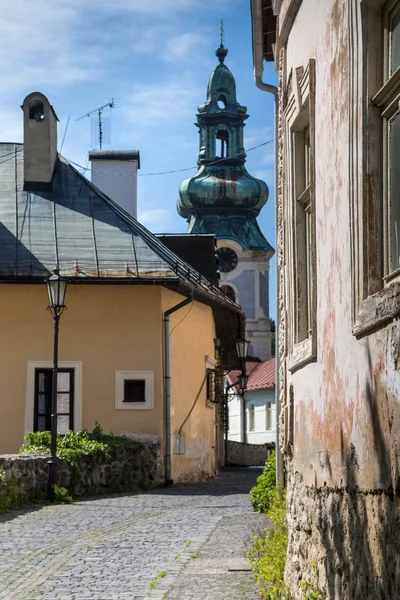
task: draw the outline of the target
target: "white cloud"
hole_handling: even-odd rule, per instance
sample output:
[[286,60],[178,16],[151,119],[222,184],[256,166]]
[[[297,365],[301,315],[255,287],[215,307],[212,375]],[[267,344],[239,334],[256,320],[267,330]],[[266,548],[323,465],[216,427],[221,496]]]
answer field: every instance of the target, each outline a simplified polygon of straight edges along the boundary
[[196,61],[202,49],[206,46],[207,42],[205,37],[196,33],[184,33],[177,36],[173,36],[166,40],[163,56],[164,59],[172,62],[181,61],[192,61],[193,59],[191,52],[195,49]]
[[121,108],[125,114],[126,118],[130,120],[138,129],[142,126],[157,125],[161,122],[172,122],[184,119],[186,115],[194,116],[197,104],[199,104],[199,99],[203,98],[205,91],[196,87],[189,73],[188,75],[167,82],[157,81],[152,84],[145,84],[137,85],[126,102]]

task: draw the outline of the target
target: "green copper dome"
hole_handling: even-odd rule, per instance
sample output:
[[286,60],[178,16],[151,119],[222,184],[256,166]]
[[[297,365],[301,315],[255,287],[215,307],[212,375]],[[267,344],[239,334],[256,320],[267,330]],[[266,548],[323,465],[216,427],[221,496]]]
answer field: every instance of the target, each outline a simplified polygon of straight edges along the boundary
[[246,158],[243,141],[244,122],[248,117],[246,107],[239,104],[236,97],[236,84],[232,74],[224,62],[228,50],[221,44],[216,52],[219,62],[209,79],[206,102],[198,107],[197,120],[200,136],[200,146],[198,162],[199,170],[195,175],[183,181],[180,186],[177,208],[179,214],[190,222],[189,233],[215,233],[217,238],[231,238],[250,248],[263,249],[272,249],[260,231],[255,219],[268,199],[268,188],[265,182],[251,176],[244,167]]

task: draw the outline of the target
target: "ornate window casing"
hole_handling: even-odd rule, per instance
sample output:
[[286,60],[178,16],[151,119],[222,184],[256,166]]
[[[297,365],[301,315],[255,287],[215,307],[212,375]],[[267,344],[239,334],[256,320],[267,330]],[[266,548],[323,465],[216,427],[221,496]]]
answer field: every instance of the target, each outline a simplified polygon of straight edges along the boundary
[[[400,71],[395,67],[400,65],[400,14],[398,2],[379,0],[373,3],[366,0],[351,0],[349,4],[350,48],[349,104],[350,108],[349,131],[349,145],[351,228],[351,257],[353,300],[353,335],[360,335],[385,324],[400,313],[400,255],[397,251],[400,247],[400,219],[399,172],[394,168],[396,155],[400,150]],[[393,192],[396,188],[397,198]]]
[[315,187],[314,164],[315,90],[315,60],[310,60],[306,68],[297,68],[292,75],[292,83],[284,113],[284,127],[286,131],[285,163],[287,166],[284,210],[286,215],[287,230],[285,236],[288,241],[286,261],[291,275],[288,281],[288,307],[290,316],[288,332],[289,370],[295,370],[316,357],[317,342],[316,317],[316,249],[315,226]]
[[149,410],[154,408],[154,371],[116,371],[116,385],[115,408],[122,410]]

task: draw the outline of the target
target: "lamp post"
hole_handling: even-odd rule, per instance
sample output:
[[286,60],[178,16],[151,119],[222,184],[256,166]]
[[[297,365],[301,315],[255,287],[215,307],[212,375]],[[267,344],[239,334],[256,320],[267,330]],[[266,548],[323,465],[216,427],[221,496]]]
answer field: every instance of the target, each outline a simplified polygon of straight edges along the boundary
[[238,377],[237,382],[225,388],[224,393],[225,427],[225,465],[228,466],[228,444],[229,422],[229,414],[228,403],[229,389],[238,386],[239,395],[244,399],[244,392],[247,387],[248,377],[246,374],[246,360],[248,349],[250,342],[243,338],[239,338],[236,342],[236,349],[239,360],[240,358],[241,373]]
[[59,275],[59,269],[54,269],[53,275],[47,279],[46,283],[49,299],[49,304],[48,308],[52,313],[54,321],[54,341],[53,364],[51,399],[51,454],[48,465],[47,499],[51,501],[54,499],[54,486],[56,466],[57,426],[57,387],[58,365],[58,337],[60,316],[66,307],[64,303],[67,285],[67,281]]

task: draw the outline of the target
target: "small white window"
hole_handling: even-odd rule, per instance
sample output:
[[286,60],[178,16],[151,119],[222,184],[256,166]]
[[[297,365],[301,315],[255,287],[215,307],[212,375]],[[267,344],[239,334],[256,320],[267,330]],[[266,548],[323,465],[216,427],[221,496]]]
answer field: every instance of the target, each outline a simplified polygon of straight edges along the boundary
[[151,371],[116,371],[116,393],[115,408],[125,410],[140,410],[153,409],[154,405],[154,373]]
[[272,403],[268,402],[266,404],[266,430],[270,430],[272,428],[271,425],[272,420],[271,417],[271,404]]
[[249,424],[249,431],[254,431],[255,427],[255,422],[254,405],[252,404],[250,404],[248,408]]

